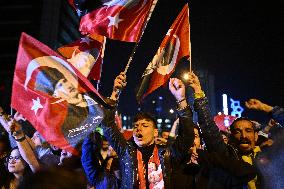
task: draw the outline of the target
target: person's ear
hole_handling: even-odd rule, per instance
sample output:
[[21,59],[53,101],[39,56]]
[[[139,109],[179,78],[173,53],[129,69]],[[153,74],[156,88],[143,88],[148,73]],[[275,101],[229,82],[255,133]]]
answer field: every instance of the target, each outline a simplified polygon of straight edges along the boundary
[[257,142],[258,138],[258,132],[255,132],[255,142]]
[[154,129],[154,137],[158,137],[158,129]]

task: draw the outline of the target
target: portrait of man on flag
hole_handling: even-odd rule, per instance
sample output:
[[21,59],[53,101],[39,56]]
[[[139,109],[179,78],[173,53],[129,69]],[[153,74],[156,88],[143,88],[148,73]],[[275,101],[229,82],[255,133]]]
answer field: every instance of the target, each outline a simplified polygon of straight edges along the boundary
[[82,37],[82,38],[71,43],[63,46],[57,49],[58,52],[67,59],[68,63],[69,62],[86,77],[90,79],[99,80],[100,80],[101,74],[101,70],[103,62],[104,54],[106,39],[104,36],[93,34],[93,35]]
[[[12,102],[12,106],[18,111],[24,115],[48,142],[60,148],[73,152],[82,139],[83,139],[99,125],[103,118],[102,99],[94,89],[90,88],[91,84],[69,63],[60,57],[52,50],[40,43],[34,43],[35,39],[25,34],[23,34],[21,39],[13,85]],[[38,48],[31,48],[34,44],[39,45]],[[23,95],[19,99],[19,94]]]
[[142,76],[142,80],[136,96],[138,102],[139,102],[148,95],[167,82],[171,75],[175,71],[176,66],[183,57],[189,58],[191,49],[190,48],[190,32],[189,15],[189,11],[188,4],[186,4],[173,23],[168,31],[156,53],[151,62],[149,63]]

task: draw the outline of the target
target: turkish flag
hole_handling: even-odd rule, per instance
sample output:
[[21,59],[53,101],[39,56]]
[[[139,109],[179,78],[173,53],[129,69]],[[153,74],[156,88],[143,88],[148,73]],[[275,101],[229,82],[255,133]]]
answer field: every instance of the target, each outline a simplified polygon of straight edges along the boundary
[[77,153],[76,147],[80,142],[85,137],[99,125],[103,118],[103,109],[104,101],[102,96],[98,93],[90,82],[82,74],[55,52],[48,47],[27,34],[22,33],[19,46],[13,84],[11,106],[23,115],[49,143],[75,154]]
[[86,77],[90,79],[99,80],[100,80],[104,54],[106,38],[102,36],[95,34],[93,34],[89,36],[86,36],[78,40],[66,45],[59,48],[57,50],[60,54],[66,58],[68,62],[69,62]]
[[181,11],[168,31],[159,48],[156,54],[152,60],[147,67],[142,76],[142,81],[138,90],[136,97],[139,102],[149,94],[167,82],[171,75],[174,71],[177,64],[181,58],[185,57],[189,57],[190,53],[190,32],[189,15],[189,11],[188,4],[186,4]]
[[111,39],[119,40],[129,42],[137,42],[139,39],[146,21],[149,19],[150,13],[154,8],[157,0],[114,0],[106,1],[100,4],[99,1],[89,0],[68,0],[72,7],[76,7],[76,10],[79,16],[81,17],[79,30],[83,35],[96,33],[107,37]]

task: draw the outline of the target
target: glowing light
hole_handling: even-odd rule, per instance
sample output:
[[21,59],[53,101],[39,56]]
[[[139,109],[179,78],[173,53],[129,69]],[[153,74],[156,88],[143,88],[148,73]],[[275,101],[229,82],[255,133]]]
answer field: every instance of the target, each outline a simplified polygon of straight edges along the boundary
[[163,120],[161,119],[157,119],[157,120],[158,123],[162,123]]
[[175,110],[171,109],[168,111],[172,114],[175,112],[173,111]]
[[152,103],[155,104],[155,101],[153,99]]
[[224,94],[222,95],[223,99],[223,113],[226,115],[228,115],[228,102],[226,101],[228,101],[227,97],[228,99],[227,94]]
[[189,73],[184,73],[183,75],[183,79],[187,81],[189,78]]
[[123,120],[126,121],[127,119],[127,117],[125,116],[123,116]]
[[236,101],[231,98],[230,97],[231,105],[232,110],[231,114],[232,116],[241,117],[241,115],[244,109],[240,106],[240,101]]
[[165,119],[165,123],[170,123],[170,120],[169,119]]
[[162,100],[164,98],[161,96],[159,96],[159,100]]

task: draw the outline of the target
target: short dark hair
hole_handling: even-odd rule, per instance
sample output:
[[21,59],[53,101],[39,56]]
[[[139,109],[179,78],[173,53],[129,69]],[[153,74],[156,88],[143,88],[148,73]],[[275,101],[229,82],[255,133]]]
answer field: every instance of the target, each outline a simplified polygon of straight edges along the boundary
[[248,118],[244,117],[240,117],[240,118],[235,119],[231,125],[230,124],[230,128],[229,126],[231,132],[235,131],[235,126],[237,122],[242,121],[247,121],[251,123],[254,130],[256,133],[256,128],[254,123]]
[[134,116],[133,123],[134,123],[138,121],[143,119],[148,120],[153,122],[154,126],[154,128],[157,128],[157,125],[155,117],[151,114],[147,112],[138,112],[135,117]]

